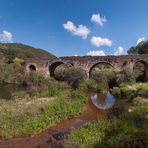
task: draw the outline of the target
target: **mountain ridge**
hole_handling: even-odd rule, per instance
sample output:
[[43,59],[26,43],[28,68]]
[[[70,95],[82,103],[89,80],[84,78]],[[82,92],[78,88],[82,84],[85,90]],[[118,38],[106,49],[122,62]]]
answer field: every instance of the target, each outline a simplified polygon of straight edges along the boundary
[[32,47],[32,46],[20,43],[0,43],[0,55],[3,55],[4,57],[9,55],[12,54],[16,57],[19,58],[26,60],[26,59],[33,58],[43,58],[45,57],[51,59],[56,57],[56,56],[49,52],[43,49],[39,48]]

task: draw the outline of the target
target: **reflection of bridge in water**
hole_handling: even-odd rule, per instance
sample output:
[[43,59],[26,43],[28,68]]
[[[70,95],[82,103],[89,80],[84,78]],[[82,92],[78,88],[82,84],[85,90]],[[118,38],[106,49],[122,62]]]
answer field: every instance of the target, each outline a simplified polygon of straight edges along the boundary
[[113,56],[84,56],[80,57],[80,56],[63,57],[55,58],[51,60],[45,59],[28,59],[26,62],[26,66],[27,70],[32,69],[32,70],[36,70],[40,72],[46,76],[54,76],[55,69],[60,65],[63,64],[67,65],[68,67],[72,67],[79,68],[85,71],[86,74],[89,78],[92,70],[97,64],[106,63],[112,66],[115,70],[120,71],[124,70],[125,69],[129,71],[131,74],[133,71],[134,65],[139,62],[143,64],[144,66],[144,70],[147,81],[148,79],[148,54],[138,54],[136,55],[131,55]]

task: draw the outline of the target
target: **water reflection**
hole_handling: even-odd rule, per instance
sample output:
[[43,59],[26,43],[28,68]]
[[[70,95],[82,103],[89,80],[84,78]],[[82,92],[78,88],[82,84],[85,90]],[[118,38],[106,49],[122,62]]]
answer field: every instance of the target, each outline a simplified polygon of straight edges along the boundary
[[91,97],[92,102],[97,108],[105,110],[106,109],[113,107],[113,106],[115,103],[115,99],[113,95],[109,92],[105,94],[103,93],[99,93],[92,96]]

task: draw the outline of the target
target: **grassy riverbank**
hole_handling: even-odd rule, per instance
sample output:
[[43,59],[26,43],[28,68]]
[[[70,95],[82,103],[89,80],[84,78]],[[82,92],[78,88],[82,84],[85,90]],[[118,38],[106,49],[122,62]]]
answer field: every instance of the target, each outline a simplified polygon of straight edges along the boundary
[[140,98],[136,98],[133,103],[132,110],[132,112],[115,115],[114,113],[110,113],[109,117],[105,117],[96,121],[92,123],[88,123],[78,130],[72,133],[68,138],[67,143],[66,141],[65,147],[70,148],[78,147],[81,148],[99,147],[104,148],[108,147],[112,148],[125,147],[143,147],[143,140],[148,137],[148,127],[146,119],[146,117],[148,113],[148,100]]
[[138,95],[142,95],[146,97],[148,97],[147,94],[148,96],[148,83],[135,83],[130,85],[128,84],[123,84],[118,87],[114,87],[112,91],[113,95],[117,96],[118,98],[125,99],[132,99],[138,96]]
[[0,132],[0,138],[2,139],[16,137],[38,134],[42,131],[55,125],[63,120],[77,116],[85,109],[86,103],[86,97],[83,93],[78,90],[65,90],[59,92],[57,96],[51,97],[31,99],[32,98],[9,100],[11,101],[0,100]]

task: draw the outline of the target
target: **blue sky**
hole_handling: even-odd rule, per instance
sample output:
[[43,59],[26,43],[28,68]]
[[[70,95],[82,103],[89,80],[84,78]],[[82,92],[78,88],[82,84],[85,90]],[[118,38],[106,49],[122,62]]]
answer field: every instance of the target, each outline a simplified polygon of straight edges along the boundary
[[14,42],[27,44],[35,47],[39,47],[45,49],[54,54],[58,56],[81,55],[94,55],[125,54],[127,50],[132,46],[135,46],[138,40],[140,41],[148,38],[148,0],[0,0],[0,42]]

